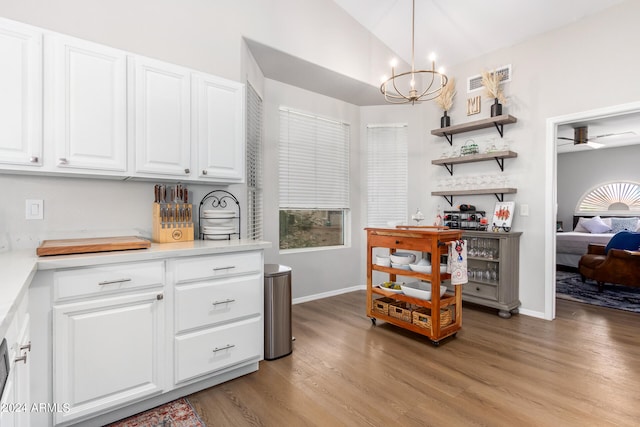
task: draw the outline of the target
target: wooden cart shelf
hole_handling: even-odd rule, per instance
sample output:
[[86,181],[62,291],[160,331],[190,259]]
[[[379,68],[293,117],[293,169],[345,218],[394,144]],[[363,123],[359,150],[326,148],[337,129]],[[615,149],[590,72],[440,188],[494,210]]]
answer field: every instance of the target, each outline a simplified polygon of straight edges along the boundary
[[[441,297],[438,291],[443,280],[450,279],[450,274],[440,272],[439,268],[434,269],[431,274],[380,266],[373,264],[373,251],[377,248],[388,248],[391,253],[395,253],[397,249],[417,251],[431,254],[432,262],[439,266],[440,257],[448,254],[448,245],[452,242],[462,238],[462,231],[449,229],[445,227],[422,227],[400,226],[396,228],[366,228],[367,236],[367,315],[374,325],[378,319],[428,337],[435,346],[443,339],[455,335],[462,325],[462,293],[461,286],[455,286]],[[374,271],[386,273],[391,281],[396,281],[397,276],[410,277],[431,282],[433,291],[431,301],[410,297],[400,293],[389,292],[372,284]],[[387,298],[391,301],[407,303],[416,308],[425,308],[430,310],[430,321],[431,327],[429,328],[382,313],[373,309],[375,296]],[[440,319],[441,310],[453,308],[452,323],[442,327]]]

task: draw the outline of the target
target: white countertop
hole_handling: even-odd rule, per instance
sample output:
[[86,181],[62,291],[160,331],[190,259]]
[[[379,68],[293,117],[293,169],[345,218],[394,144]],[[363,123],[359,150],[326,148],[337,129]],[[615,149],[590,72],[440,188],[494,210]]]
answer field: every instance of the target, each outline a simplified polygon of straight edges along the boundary
[[101,265],[115,263],[151,260],[243,251],[271,248],[271,242],[248,240],[213,241],[196,240],[194,241],[162,244],[152,243],[150,248],[132,250],[70,255],[62,255],[39,257],[35,254],[35,249],[4,252],[0,254],[0,340],[5,335],[17,309],[17,304],[27,291],[34,276],[38,270],[44,270]]

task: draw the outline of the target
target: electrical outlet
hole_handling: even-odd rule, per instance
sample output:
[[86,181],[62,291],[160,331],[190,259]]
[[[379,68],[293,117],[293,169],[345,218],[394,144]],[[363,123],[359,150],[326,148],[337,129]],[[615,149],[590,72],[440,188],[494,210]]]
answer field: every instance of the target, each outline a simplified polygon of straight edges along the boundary
[[44,217],[43,212],[43,200],[31,199],[26,199],[26,220],[43,220]]

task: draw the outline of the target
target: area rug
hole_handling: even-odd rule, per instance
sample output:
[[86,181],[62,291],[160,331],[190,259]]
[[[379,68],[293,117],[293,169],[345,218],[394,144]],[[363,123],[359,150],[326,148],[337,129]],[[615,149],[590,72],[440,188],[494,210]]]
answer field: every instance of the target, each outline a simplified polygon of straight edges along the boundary
[[640,313],[640,288],[629,287],[618,285],[605,284],[603,292],[598,292],[597,282],[587,279],[585,283],[581,282],[580,274],[570,272],[556,271],[556,294],[558,298],[610,308]]
[[205,423],[202,421],[186,398],[182,398],[130,417],[109,425],[106,427],[206,427]]

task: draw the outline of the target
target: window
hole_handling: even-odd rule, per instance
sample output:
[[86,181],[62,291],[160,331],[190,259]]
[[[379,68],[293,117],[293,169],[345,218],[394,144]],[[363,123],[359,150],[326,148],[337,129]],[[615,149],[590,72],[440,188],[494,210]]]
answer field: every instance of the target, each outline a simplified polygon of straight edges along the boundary
[[629,182],[614,182],[599,186],[587,192],[579,202],[576,213],[603,214],[640,212],[640,187],[637,183]]
[[258,240],[263,239],[262,214],[262,118],[263,114],[262,107],[262,99],[251,85],[247,83],[247,106],[246,147],[247,151],[246,156],[247,206],[247,239]]
[[389,222],[406,223],[408,215],[408,135],[406,123],[396,125],[367,125],[367,150],[368,154],[367,165],[367,225],[373,227],[387,227]]
[[350,128],[348,124],[288,109],[280,108],[279,165],[280,249],[312,248],[345,245],[346,226],[349,209],[349,136]]

